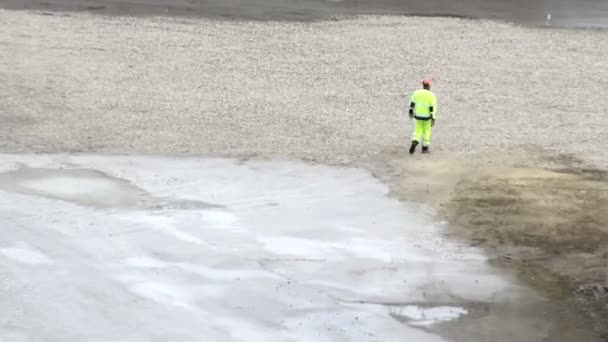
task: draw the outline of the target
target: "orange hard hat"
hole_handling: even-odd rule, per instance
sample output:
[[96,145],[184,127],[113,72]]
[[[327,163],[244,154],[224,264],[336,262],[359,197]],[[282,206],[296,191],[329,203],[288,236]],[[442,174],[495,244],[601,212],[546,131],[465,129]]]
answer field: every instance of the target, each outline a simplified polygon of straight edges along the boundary
[[431,80],[429,79],[424,79],[422,82],[423,85],[427,85],[430,86],[431,84]]

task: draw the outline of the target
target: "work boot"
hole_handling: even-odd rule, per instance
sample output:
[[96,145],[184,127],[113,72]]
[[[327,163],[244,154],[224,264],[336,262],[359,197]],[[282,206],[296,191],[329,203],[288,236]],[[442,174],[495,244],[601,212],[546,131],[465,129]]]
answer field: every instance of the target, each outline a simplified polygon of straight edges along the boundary
[[409,152],[411,154],[413,154],[414,153],[419,142],[415,140],[413,140],[410,147]]
[[422,153],[428,153],[430,152],[429,147],[430,146],[423,146],[422,149]]

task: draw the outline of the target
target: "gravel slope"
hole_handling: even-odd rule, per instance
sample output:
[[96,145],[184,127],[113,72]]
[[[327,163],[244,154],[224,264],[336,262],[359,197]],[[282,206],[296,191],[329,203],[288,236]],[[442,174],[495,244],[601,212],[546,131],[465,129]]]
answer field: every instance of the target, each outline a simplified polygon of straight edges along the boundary
[[433,18],[374,17],[318,23],[223,22],[204,19],[158,18],[120,18],[74,14],[48,14],[0,10],[0,135],[0,149],[5,152],[80,151],[162,153],[212,153],[294,157],[332,163],[348,162],[409,144],[411,124],[405,115],[406,97],[424,77],[434,77],[439,101],[439,119],[434,132],[435,149],[464,152],[488,149],[499,151],[519,145],[535,144],[565,153],[575,153],[601,166],[608,166],[608,130],[606,89],[608,84],[608,31],[531,29],[493,22]]

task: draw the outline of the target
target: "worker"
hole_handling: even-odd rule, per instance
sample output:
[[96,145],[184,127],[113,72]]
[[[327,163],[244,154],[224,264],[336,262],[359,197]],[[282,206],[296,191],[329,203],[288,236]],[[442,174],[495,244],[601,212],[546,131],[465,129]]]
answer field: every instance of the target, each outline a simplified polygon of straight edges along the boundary
[[435,124],[437,109],[437,103],[435,94],[431,90],[431,80],[427,79],[422,81],[423,89],[416,90],[411,97],[409,112],[410,119],[415,118],[415,128],[409,152],[410,154],[414,153],[418,144],[422,141],[422,153],[429,153],[429,149],[431,141],[431,127]]

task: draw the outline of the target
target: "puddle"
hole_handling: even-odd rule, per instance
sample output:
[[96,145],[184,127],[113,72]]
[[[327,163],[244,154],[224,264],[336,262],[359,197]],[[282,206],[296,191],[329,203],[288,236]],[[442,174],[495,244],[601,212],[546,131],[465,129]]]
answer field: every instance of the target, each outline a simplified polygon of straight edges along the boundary
[[115,177],[93,169],[43,168],[33,168],[22,166],[18,169],[0,174],[0,190],[48,198],[70,202],[82,205],[106,208],[134,208],[160,210],[166,209],[187,210],[195,210],[222,207],[197,200],[173,199],[153,196],[146,191],[127,180]]
[[28,247],[24,247],[14,246],[15,247],[0,248],[0,254],[4,255],[4,256],[22,263],[32,265],[36,265],[51,264],[52,262],[50,258],[38,251],[32,249]]
[[468,314],[468,311],[464,308],[453,306],[423,307],[415,305],[408,305],[401,307],[393,308],[390,314],[398,320],[414,326],[428,326],[439,323],[454,320],[460,317]]

